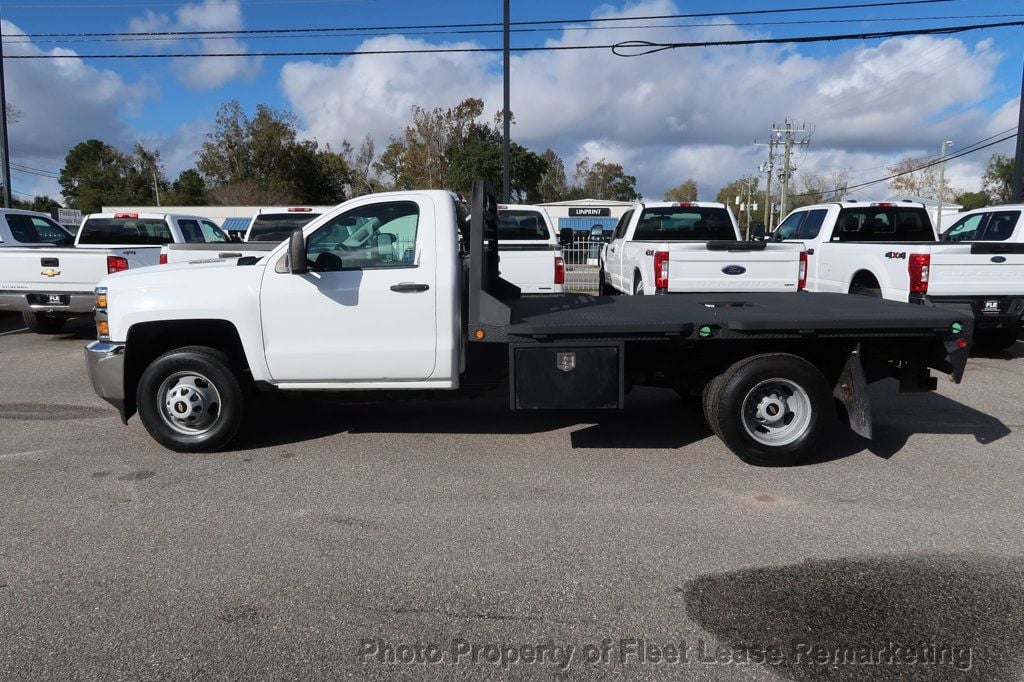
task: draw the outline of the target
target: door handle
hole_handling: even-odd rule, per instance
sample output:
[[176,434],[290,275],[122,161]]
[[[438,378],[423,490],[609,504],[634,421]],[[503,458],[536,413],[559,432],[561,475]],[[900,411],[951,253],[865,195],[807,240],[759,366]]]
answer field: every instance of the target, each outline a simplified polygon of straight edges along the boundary
[[429,285],[420,283],[411,283],[407,282],[393,285],[389,288],[393,291],[403,293],[415,293],[427,291],[429,289]]
[[814,249],[812,248],[813,249],[809,249],[805,252],[809,255],[814,255]]
[[224,252],[218,254],[218,257],[222,259],[233,258],[239,258],[243,255],[239,252]]

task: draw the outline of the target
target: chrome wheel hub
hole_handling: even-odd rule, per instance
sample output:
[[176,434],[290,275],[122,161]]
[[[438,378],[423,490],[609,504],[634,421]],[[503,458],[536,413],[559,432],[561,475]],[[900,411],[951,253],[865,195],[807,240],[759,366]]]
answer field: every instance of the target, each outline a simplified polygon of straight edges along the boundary
[[221,414],[221,397],[215,385],[207,377],[195,372],[179,372],[168,377],[161,385],[159,392],[162,419],[174,430],[187,435],[199,435],[208,431],[217,423]]
[[744,429],[754,440],[763,445],[777,447],[791,444],[803,436],[811,426],[813,411],[810,399],[805,390],[793,381],[779,378],[762,381],[747,394],[742,405],[742,418]]

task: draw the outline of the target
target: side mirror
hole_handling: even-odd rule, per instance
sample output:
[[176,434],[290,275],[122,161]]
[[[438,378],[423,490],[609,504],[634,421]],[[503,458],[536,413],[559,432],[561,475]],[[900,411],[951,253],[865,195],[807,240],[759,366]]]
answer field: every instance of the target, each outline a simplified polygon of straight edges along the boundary
[[289,237],[289,246],[288,250],[289,258],[289,269],[292,274],[308,274],[308,265],[306,257],[306,246],[302,228],[296,228]]
[[753,226],[752,237],[755,240],[764,240],[766,236],[766,229],[764,224],[759,223]]
[[565,246],[571,245],[573,238],[573,232],[572,228],[567,227],[560,229],[558,241],[560,245]]

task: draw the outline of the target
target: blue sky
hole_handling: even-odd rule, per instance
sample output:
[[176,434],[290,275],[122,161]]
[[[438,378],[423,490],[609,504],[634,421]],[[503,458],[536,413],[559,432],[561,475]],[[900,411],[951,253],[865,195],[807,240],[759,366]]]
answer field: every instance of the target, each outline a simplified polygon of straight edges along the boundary
[[[606,51],[530,53],[513,60],[514,138],[539,152],[553,146],[566,160],[567,170],[583,155],[622,162],[650,197],[692,176],[707,199],[726,181],[755,170],[762,152],[750,143],[766,136],[770,123],[791,116],[813,128],[812,143],[800,161],[806,172],[852,171],[857,180],[871,180],[896,158],[934,153],[943,138],[965,145],[1014,126],[1024,57],[1024,28],[1008,28],[955,35],[786,46],[689,49],[632,59],[615,58]],[[75,142],[95,136],[125,148],[139,139],[160,149],[171,176],[194,163],[194,154],[221,103],[236,98],[249,110],[261,101],[297,113],[304,135],[334,145],[370,134],[382,149],[389,135],[398,133],[410,105],[451,106],[469,95],[485,98],[489,112],[500,106],[500,60],[493,54],[189,60],[161,59],[79,60],[72,56],[103,52],[292,51],[423,48],[454,43],[500,47],[500,33],[424,34],[405,30],[404,35],[218,39],[205,41],[80,42],[7,35],[7,54],[60,50],[72,58],[57,61],[7,60],[8,94],[20,117],[11,127],[12,158],[22,166],[51,172],[60,169],[65,151]],[[406,0],[199,0],[192,2],[121,0],[9,0],[0,6],[6,34],[75,33],[139,30],[313,28],[501,21],[501,2],[413,2]],[[515,46],[602,44],[627,39],[706,40],[822,34],[1023,20],[1024,5],[1006,0],[956,0],[931,5],[577,25],[512,34]],[[656,0],[634,3],[512,1],[513,21],[737,11],[816,5],[808,0],[691,2]],[[955,185],[972,190],[991,151],[1011,151],[1009,142],[949,164]],[[12,184],[22,194],[58,191],[53,179],[19,170]]]

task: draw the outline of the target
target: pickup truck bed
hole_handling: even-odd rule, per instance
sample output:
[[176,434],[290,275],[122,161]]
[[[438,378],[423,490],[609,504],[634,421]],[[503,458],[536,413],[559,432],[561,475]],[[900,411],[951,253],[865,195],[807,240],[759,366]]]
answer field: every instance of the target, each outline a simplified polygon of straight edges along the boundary
[[[746,337],[766,334],[825,335],[834,336],[847,331],[857,337],[880,336],[932,335],[937,331],[947,331],[954,322],[962,322],[965,316],[941,309],[907,305],[897,302],[836,294],[747,293],[743,294],[693,294],[668,297],[599,297],[579,295],[513,299],[507,301],[511,314],[505,333],[512,337],[565,336],[612,336],[628,339],[636,335],[655,334],[695,335],[694,329],[706,325],[714,327],[714,336]],[[501,334],[487,334],[485,340],[495,341]]]

